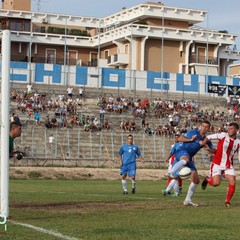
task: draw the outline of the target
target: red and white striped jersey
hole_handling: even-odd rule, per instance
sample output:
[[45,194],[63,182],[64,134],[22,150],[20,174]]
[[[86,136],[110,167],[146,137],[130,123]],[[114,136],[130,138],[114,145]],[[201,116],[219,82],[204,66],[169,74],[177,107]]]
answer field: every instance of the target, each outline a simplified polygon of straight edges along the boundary
[[218,133],[207,136],[208,139],[211,140],[217,139],[219,140],[217,146],[216,152],[212,161],[213,163],[223,167],[226,168],[231,168],[233,165],[233,159],[234,155],[238,150],[238,159],[240,162],[240,140],[238,139],[231,139],[228,134],[229,133],[221,132],[223,133]]

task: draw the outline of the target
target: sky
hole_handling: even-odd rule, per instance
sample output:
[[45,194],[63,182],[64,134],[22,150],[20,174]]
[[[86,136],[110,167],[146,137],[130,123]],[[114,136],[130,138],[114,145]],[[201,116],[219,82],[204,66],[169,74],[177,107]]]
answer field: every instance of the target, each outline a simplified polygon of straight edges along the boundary
[[[239,11],[240,5],[240,0],[230,0],[226,1],[218,0],[163,0],[162,3],[167,6],[204,10],[208,11],[208,20],[198,25],[199,26],[206,28],[218,30],[226,30],[232,34],[237,34],[238,36],[236,43],[238,49],[240,49],[240,15]],[[130,8],[134,6],[152,0],[32,0],[32,11],[37,11],[51,13],[61,13],[80,16],[84,16],[105,17],[114,14],[119,11],[121,11],[123,7]],[[153,0],[151,2],[159,2]]]

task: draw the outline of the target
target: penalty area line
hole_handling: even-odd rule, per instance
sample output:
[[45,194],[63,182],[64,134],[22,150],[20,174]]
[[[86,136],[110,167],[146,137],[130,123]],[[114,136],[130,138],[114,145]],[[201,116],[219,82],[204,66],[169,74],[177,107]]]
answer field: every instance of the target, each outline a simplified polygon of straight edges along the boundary
[[49,230],[43,228],[37,227],[33,225],[22,223],[14,221],[8,221],[11,223],[15,225],[19,225],[20,226],[29,228],[39,232],[54,236],[55,237],[57,237],[61,239],[68,240],[81,240],[77,238],[64,235],[55,231]]

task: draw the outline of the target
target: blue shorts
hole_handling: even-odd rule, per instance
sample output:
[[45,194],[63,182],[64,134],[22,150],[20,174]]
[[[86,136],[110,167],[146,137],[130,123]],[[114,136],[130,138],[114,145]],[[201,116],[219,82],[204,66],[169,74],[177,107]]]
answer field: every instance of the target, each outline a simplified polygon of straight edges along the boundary
[[120,169],[120,175],[128,175],[130,177],[135,177],[136,173],[136,164],[129,164],[127,165],[123,165]]
[[[189,156],[188,152],[185,150],[179,150],[181,151],[177,151],[175,154],[175,159],[172,165],[173,166],[179,161],[182,156],[188,156],[190,158],[190,162],[185,165],[185,166],[190,168],[192,172],[193,171],[197,171],[197,169],[194,163],[194,161],[192,161],[191,156]],[[180,169],[176,172],[172,174],[177,177],[178,177],[178,172],[179,174]]]
[[189,157],[190,159],[189,153],[185,150],[178,150],[180,151],[176,151],[175,154],[175,159],[174,164],[176,160],[177,163],[183,155],[184,157],[184,155]]

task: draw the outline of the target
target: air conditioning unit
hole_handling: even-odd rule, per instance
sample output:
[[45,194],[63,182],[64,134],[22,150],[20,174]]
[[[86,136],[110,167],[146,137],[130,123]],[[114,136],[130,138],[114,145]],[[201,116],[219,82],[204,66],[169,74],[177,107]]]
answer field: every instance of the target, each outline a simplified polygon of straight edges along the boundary
[[47,18],[42,18],[42,23],[48,23],[48,22]]

